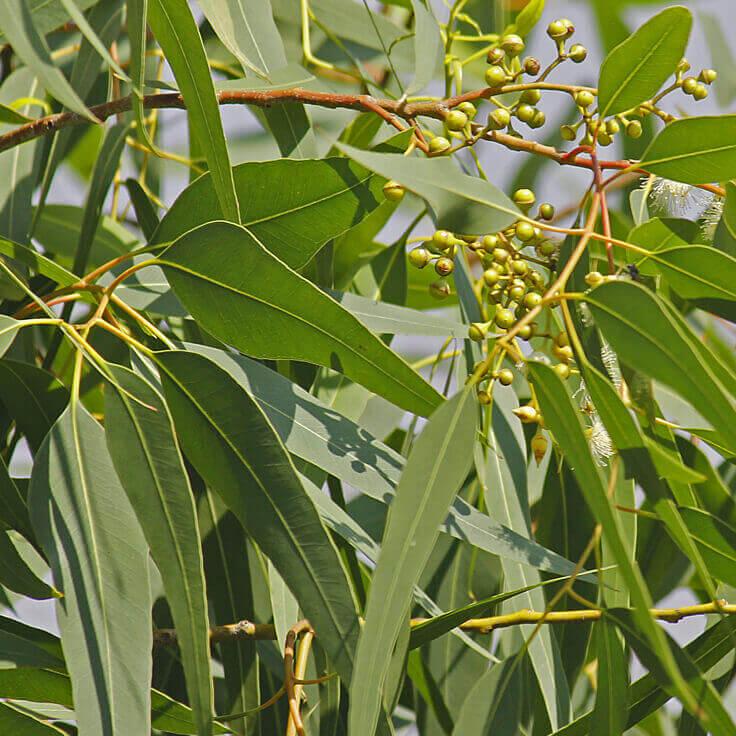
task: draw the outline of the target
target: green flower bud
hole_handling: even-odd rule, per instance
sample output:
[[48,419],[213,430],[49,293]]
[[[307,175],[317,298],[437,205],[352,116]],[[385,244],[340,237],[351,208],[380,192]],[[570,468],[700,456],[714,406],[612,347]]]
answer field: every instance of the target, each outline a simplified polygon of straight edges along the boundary
[[511,300],[515,302],[519,303],[524,296],[526,292],[526,290],[524,286],[515,285],[508,289],[508,294]]
[[450,142],[444,137],[440,136],[436,136],[430,141],[429,146],[429,152],[436,154],[440,154],[445,152],[449,150],[451,146]]
[[563,140],[570,141],[574,141],[577,136],[575,128],[570,125],[562,125],[560,128],[560,134]]
[[529,268],[528,264],[523,260],[518,259],[514,261],[511,265],[511,269],[513,273],[517,275],[524,276],[528,272]]
[[637,120],[632,120],[627,124],[625,133],[630,137],[636,139],[640,138],[643,132],[641,123]]
[[530,444],[537,466],[539,466],[543,459],[546,453],[549,442],[539,429],[532,439]]
[[499,371],[496,375],[497,380],[504,386],[509,386],[513,383],[514,375],[512,371],[508,368],[504,368]]
[[492,252],[492,257],[495,262],[500,264],[505,262],[509,260],[510,255],[508,251],[504,248],[496,247]]
[[708,95],[708,89],[703,83],[698,83],[695,90],[693,94],[693,98],[697,101],[705,99]]
[[533,57],[526,57],[523,62],[522,67],[525,73],[531,76],[536,76],[540,73],[541,67],[539,60]]
[[440,257],[435,263],[435,270],[437,274],[443,277],[449,275],[454,269],[454,263],[452,259],[445,257]]
[[387,200],[397,202],[402,200],[406,191],[402,185],[393,180],[388,180],[383,187],[383,192],[384,196]]
[[698,85],[698,81],[694,76],[690,76],[683,79],[682,84],[682,89],[684,93],[689,95],[693,95]]
[[591,287],[595,287],[603,283],[604,279],[603,275],[597,271],[593,271],[586,274],[584,279],[587,285]]
[[620,131],[620,127],[619,122],[614,118],[612,118],[608,120],[607,119],[605,127],[609,135],[613,136]]
[[531,223],[524,221],[517,223],[515,230],[515,236],[522,242],[527,242],[531,240],[535,237],[535,228]]
[[517,56],[524,50],[525,46],[523,39],[516,34],[508,34],[501,39],[500,44],[501,48],[505,51],[508,56],[513,57]]
[[408,257],[411,264],[417,268],[420,269],[424,268],[429,262],[431,258],[431,253],[425,248],[419,247],[410,251]]
[[482,405],[489,405],[492,400],[491,394],[484,390],[478,390],[477,395],[478,402]]
[[587,50],[583,45],[579,44],[575,44],[569,48],[568,57],[575,63],[581,63],[586,59],[587,55]]
[[458,105],[456,109],[461,111],[466,115],[468,119],[472,120],[477,113],[477,109],[473,103],[469,101],[464,101]]
[[487,68],[484,77],[487,85],[492,88],[501,87],[507,80],[507,72],[500,66],[494,65]]
[[489,323],[471,323],[468,330],[468,337],[472,340],[478,342],[482,342],[486,338],[488,331]]
[[554,364],[553,369],[562,380],[566,380],[570,375],[570,370],[569,366],[565,363],[559,363],[555,365]]
[[516,319],[514,313],[508,309],[501,308],[496,310],[494,317],[494,321],[497,326],[502,329],[508,329],[515,323]]
[[451,292],[448,282],[444,279],[440,279],[429,285],[429,292],[432,297],[438,300],[443,300],[449,296]]
[[597,140],[600,145],[605,147],[611,144],[613,140],[604,127],[598,131],[597,136]]
[[521,121],[525,123],[529,123],[534,117],[536,113],[536,109],[530,105],[526,104],[521,104],[516,108],[515,113],[516,117]]
[[450,232],[446,230],[437,230],[432,236],[431,243],[439,250],[447,250],[455,243],[455,236]]
[[689,62],[686,58],[682,58],[678,63],[676,67],[676,72],[680,73],[684,73],[690,70],[691,66]]
[[468,123],[468,118],[466,114],[455,108],[448,113],[445,119],[445,124],[449,130],[456,132],[461,131],[465,128]]
[[590,91],[584,90],[580,90],[575,94],[574,99],[575,103],[580,107],[584,109],[592,105],[595,99],[594,95]]
[[539,255],[546,257],[552,256],[557,250],[557,245],[553,242],[549,240],[545,240],[538,245],[536,249]]
[[498,47],[490,49],[487,55],[487,62],[490,64],[497,65],[501,63],[505,57],[505,51]]
[[544,220],[549,221],[553,219],[555,215],[555,210],[554,206],[550,203],[544,203],[540,205],[539,212],[539,217]]
[[535,203],[535,195],[530,189],[522,188],[515,191],[512,196],[513,201],[521,208],[527,210]]
[[500,130],[507,127],[509,125],[511,118],[509,113],[506,109],[498,108],[489,114],[488,119],[488,125],[494,130]]
[[540,110],[536,110],[534,116],[530,122],[528,123],[531,128],[536,129],[542,127],[546,121],[546,116],[544,112]]
[[542,295],[537,292],[528,292],[524,297],[523,302],[523,306],[529,309],[535,308],[541,304],[543,299]]
[[717,72],[712,69],[702,69],[699,75],[699,80],[708,85],[712,84],[716,80],[717,76]]
[[551,38],[555,40],[565,39],[570,35],[568,31],[568,26],[564,19],[559,19],[551,22],[547,28],[547,35]]
[[525,424],[538,422],[540,418],[538,411],[532,406],[528,405],[524,406],[521,406],[511,411]]
[[501,279],[501,275],[497,268],[492,267],[485,270],[483,274],[484,283],[488,286],[491,287],[495,286],[499,281]]
[[516,335],[521,339],[526,340],[530,340],[534,335],[534,328],[532,324],[528,324],[521,327]]

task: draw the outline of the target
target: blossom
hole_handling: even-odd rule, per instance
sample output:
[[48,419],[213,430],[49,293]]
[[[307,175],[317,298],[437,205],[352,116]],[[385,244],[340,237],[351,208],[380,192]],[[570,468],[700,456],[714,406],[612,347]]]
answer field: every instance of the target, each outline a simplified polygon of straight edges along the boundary
[[[704,193],[699,188],[683,183],[660,177],[655,177],[651,185],[649,196],[656,207],[664,210],[672,216],[684,216],[694,211],[700,214],[705,206]],[[645,180],[641,188],[648,189],[649,181]]]
[[599,466],[605,466],[609,458],[613,456],[614,452],[614,448],[611,439],[600,418],[597,413],[593,415],[592,424],[588,431],[588,437],[589,445],[593,456]]
[[724,206],[725,202],[724,198],[718,196],[714,196],[707,207],[702,216],[701,229],[701,233],[707,240],[712,241],[715,235],[716,229],[720,221],[723,214]]

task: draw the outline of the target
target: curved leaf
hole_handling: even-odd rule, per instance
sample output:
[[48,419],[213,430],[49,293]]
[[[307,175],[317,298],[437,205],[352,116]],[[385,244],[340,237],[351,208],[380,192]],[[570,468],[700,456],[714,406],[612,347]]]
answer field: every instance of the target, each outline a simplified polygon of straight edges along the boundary
[[714,577],[732,586],[736,586],[736,529],[704,510],[692,508],[681,508],[680,512],[687,529],[698,548],[710,571]]
[[[301,268],[330,240],[337,237],[361,221],[382,203],[382,180],[362,167],[342,158],[329,158],[321,160],[281,160],[243,163],[233,168],[234,185],[241,203],[241,223],[271,252],[294,269]],[[196,226],[224,217],[218,202],[210,174],[205,174],[196,180],[179,195],[161,222],[152,239],[152,244],[173,241]]]
[[172,420],[160,395],[140,377],[123,367],[110,366],[115,383],[107,386],[105,396],[107,443],[113,463],[144,533],[161,576],[176,630],[189,695],[199,734],[210,734],[214,695],[210,670],[209,627],[201,545],[192,491],[174,435]]
[[0,529],[0,584],[15,592],[33,599],[46,599],[59,596],[59,594],[38,578],[18,552],[7,531]]
[[685,7],[675,6],[666,9],[654,16],[610,52],[602,64],[599,79],[599,115],[603,117],[626,111],[650,99],[674,71],[677,64],[684,55],[692,23],[692,16]]
[[66,732],[45,721],[33,715],[26,709],[21,710],[11,704],[3,701],[0,705],[0,729],[5,733],[11,733],[15,736],[47,736],[62,735]]
[[38,452],[29,490],[29,507],[35,532],[50,562],[56,584],[65,596],[55,607],[66,661],[72,680],[76,717],[81,732],[110,735],[148,732],[150,725],[150,692],[152,631],[147,548],[142,533],[108,456],[103,429],[80,405],[66,410],[55,424]]
[[382,342],[341,306],[270,253],[244,228],[224,222],[212,222],[183,235],[159,259],[176,293],[193,316],[205,329],[244,352],[257,357],[298,359],[334,368],[398,405],[417,414],[426,415],[441,401],[440,395]]
[[180,351],[156,353],[166,397],[186,454],[205,481],[213,487],[279,571],[297,598],[302,609],[319,634],[322,645],[342,678],[349,681],[353,664],[354,648],[358,633],[358,619],[348,582],[337,552],[309,498],[300,483],[292,462],[267,418],[252,399],[227,374],[205,357]]
[[411,589],[418,580],[437,538],[439,525],[445,516],[452,499],[470,469],[476,426],[477,409],[472,391],[466,389],[440,407],[432,416],[413,448],[397,489],[397,496],[391,508],[382,542],[381,554],[373,576],[365,614],[365,623],[360,636],[351,686],[350,733],[356,736],[373,736],[380,716],[382,691],[388,672],[391,656],[399,636],[411,598]]

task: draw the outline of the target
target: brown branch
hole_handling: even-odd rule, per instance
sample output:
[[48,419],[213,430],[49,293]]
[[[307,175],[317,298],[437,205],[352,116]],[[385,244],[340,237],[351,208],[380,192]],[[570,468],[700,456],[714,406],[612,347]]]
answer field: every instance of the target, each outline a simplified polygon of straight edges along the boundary
[[[302,687],[296,685],[296,678],[303,678],[306,667],[306,659],[313,634],[310,624],[307,620],[302,620],[290,628],[287,633],[284,648],[284,670],[285,676],[284,685],[287,696],[289,708],[289,720],[287,726],[287,736],[295,733],[299,736],[306,736],[300,712],[300,702]],[[297,659],[298,673],[294,671],[295,644],[298,636],[303,633],[305,634]],[[301,649],[305,649],[304,654]]]
[[[247,620],[243,620],[236,623],[212,627],[210,631],[210,643],[217,643],[241,640],[276,640],[275,628],[269,624],[257,624]],[[153,633],[153,647],[170,646],[177,643],[176,629],[156,629]]]

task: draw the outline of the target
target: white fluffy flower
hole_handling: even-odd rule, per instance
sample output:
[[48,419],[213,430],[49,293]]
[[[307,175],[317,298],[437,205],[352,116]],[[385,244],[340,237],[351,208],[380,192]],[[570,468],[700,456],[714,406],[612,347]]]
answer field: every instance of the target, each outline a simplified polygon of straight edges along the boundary
[[[705,199],[703,191],[690,185],[655,176],[649,195],[655,207],[662,209],[672,216],[683,216],[694,213],[701,214],[705,205]],[[647,188],[649,180],[645,180],[643,188]]]
[[591,427],[588,430],[588,438],[589,444],[593,457],[600,466],[605,466],[609,458],[614,455],[614,449],[613,444],[609,435],[598,415],[594,414]]
[[622,379],[617,357],[616,353],[605,339],[602,339],[601,354],[601,360],[608,374],[616,388],[620,388]]
[[716,229],[723,214],[724,206],[725,202],[724,198],[715,195],[711,200],[708,206],[702,216],[701,229],[701,233],[707,240],[712,241],[715,235]]

